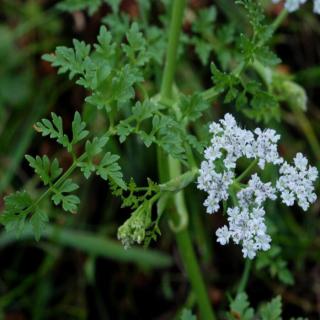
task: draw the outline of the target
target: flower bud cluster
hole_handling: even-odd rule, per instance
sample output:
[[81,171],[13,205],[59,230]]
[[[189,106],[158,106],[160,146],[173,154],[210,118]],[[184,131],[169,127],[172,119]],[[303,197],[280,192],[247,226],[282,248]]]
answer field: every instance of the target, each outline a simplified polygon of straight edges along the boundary
[[[273,129],[262,130],[258,128],[253,131],[240,128],[232,115],[227,114],[218,123],[214,122],[210,126],[210,131],[213,135],[210,146],[205,150],[204,155],[205,160],[201,163],[198,180],[198,189],[205,191],[208,195],[204,202],[207,212],[211,214],[219,210],[221,201],[227,201],[231,196],[234,207],[228,208],[227,213],[228,226],[224,226],[218,229],[216,233],[218,242],[223,245],[227,244],[231,239],[234,243],[242,245],[243,257],[254,258],[258,250],[269,250],[271,240],[266,228],[264,204],[266,200],[276,200],[279,192],[283,203],[289,206],[293,205],[295,201],[305,210],[317,199],[314,190],[314,183],[318,175],[317,169],[308,165],[307,159],[299,152],[294,159],[294,166],[290,165],[281,158],[276,148],[280,137]],[[236,161],[242,157],[254,160],[262,170],[267,163],[275,165],[280,165],[279,178],[274,185],[270,182],[263,182],[256,173],[251,176],[246,186],[241,185],[235,176]]]

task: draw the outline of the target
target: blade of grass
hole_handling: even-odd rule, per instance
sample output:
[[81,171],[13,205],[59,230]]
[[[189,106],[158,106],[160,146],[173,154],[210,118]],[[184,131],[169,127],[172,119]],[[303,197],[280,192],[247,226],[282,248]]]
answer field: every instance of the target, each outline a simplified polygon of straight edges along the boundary
[[[132,248],[125,250],[121,244],[113,240],[108,239],[100,235],[84,231],[73,230],[53,225],[50,225],[44,230],[43,237],[49,241],[62,246],[72,248],[94,256],[109,258],[121,262],[131,262],[145,267],[156,268],[164,268],[169,267],[172,263],[171,257],[159,251],[145,249],[132,247]],[[17,239],[15,235],[11,233],[0,233],[0,249],[18,241],[23,241],[34,238],[31,228],[29,228]]]

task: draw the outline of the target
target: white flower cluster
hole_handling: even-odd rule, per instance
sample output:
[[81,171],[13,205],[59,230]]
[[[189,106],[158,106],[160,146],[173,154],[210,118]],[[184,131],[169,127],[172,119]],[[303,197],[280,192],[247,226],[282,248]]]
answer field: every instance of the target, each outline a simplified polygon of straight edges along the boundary
[[[228,221],[229,225],[219,228],[216,233],[218,242],[223,245],[227,244],[231,240],[237,244],[241,244],[244,257],[254,258],[258,250],[269,250],[271,239],[267,232],[265,221],[265,211],[263,206],[266,199],[275,200],[279,191],[283,202],[288,206],[293,205],[295,200],[305,211],[316,199],[313,184],[317,178],[318,172],[316,168],[308,166],[308,160],[298,152],[294,160],[294,166],[291,166],[280,157],[277,150],[277,143],[280,137],[273,129],[262,130],[258,128],[253,131],[240,128],[232,115],[228,114],[218,122],[210,124],[210,131],[213,135],[210,146],[205,151],[204,155],[205,159],[201,164],[198,180],[198,188],[208,193],[204,205],[208,213],[214,213],[219,210],[221,201],[227,201],[231,194],[234,207],[227,210]],[[236,161],[243,156],[249,159],[254,159],[260,168],[264,169],[266,163],[280,165],[280,177],[274,187],[271,182],[264,183],[257,174],[253,174],[244,188],[235,179]]]
[[317,179],[318,175],[318,170],[314,167],[308,166],[308,160],[299,152],[294,159],[294,166],[289,165],[286,161],[281,167],[280,172],[281,176],[277,182],[277,188],[281,193],[282,202],[288,206],[292,206],[295,200],[297,201],[299,206],[305,211],[309,208],[310,203],[314,203],[317,197],[314,190],[313,182]]
[[247,257],[251,259],[255,257],[257,250],[268,250],[270,247],[271,238],[266,232],[267,230],[265,222],[265,211],[263,207],[263,204],[268,198],[273,200],[276,199],[275,190],[271,185],[271,183],[263,183],[255,173],[249,181],[247,187],[238,192],[236,196],[237,198],[238,206],[228,209],[227,211],[229,227],[225,226],[217,230],[216,234],[218,238],[217,241],[223,245],[228,243],[230,238],[237,244],[242,243],[242,251],[245,258]]
[[207,208],[207,213],[213,213],[218,211],[220,207],[219,204],[222,200],[227,200],[229,196],[229,188],[234,179],[234,170],[236,166],[236,162],[239,158],[244,157],[251,159],[257,159],[259,167],[263,169],[266,163],[279,164],[284,161],[279,155],[277,149],[277,143],[280,138],[273,129],[268,129],[264,131],[258,128],[254,132],[240,128],[232,115],[226,114],[224,118],[218,123],[212,123],[210,126],[210,131],[213,135],[210,146],[206,149],[204,154],[205,160],[201,163],[200,174],[198,180],[198,188],[207,192],[208,196],[204,204]]
[[[302,4],[306,3],[307,0],[286,0],[285,4],[285,8],[290,12],[292,12],[298,10]],[[320,14],[320,0],[314,0],[313,3],[313,9],[314,13]],[[281,1],[279,0],[272,0],[273,3],[278,3]]]

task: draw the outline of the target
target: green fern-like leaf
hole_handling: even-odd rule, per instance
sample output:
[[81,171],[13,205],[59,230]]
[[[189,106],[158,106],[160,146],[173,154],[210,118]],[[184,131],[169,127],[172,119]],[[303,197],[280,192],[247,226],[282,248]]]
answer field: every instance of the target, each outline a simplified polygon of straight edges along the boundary
[[261,319],[264,320],[280,320],[283,318],[281,317],[282,311],[282,305],[281,298],[282,297],[278,296],[277,297],[271,300],[272,301],[262,306],[260,310]]
[[80,202],[80,200],[76,195],[70,194],[69,193],[73,192],[79,188],[79,186],[70,179],[66,179],[60,186],[53,190],[54,193],[52,197],[52,200],[56,206],[57,205],[62,204],[62,206],[63,210],[68,211],[72,213],[75,213]]
[[74,48],[69,48],[61,46],[57,47],[54,54],[45,54],[42,58],[46,61],[50,62],[53,66],[58,68],[59,74],[68,73],[71,80],[75,75],[79,75],[83,74],[84,70],[84,65],[85,59],[90,55],[91,46],[86,44],[85,42],[74,39],[73,42]]
[[6,231],[10,232],[14,232],[18,237],[24,229],[27,215],[24,211],[31,206],[33,202],[29,194],[25,191],[19,191],[8,196],[4,198],[5,207],[4,211],[0,216],[0,221],[5,227]]
[[38,156],[37,155],[34,159],[31,155],[27,155],[25,156],[28,161],[30,166],[34,169],[36,174],[40,177],[44,184],[45,185],[51,184],[51,183],[61,175],[62,171],[63,170],[59,167],[59,163],[57,159],[54,159],[51,163],[48,157],[46,155],[42,157]]
[[109,152],[105,154],[105,155],[97,167],[97,173],[102,179],[106,180],[111,179],[119,186],[123,189],[126,189],[126,185],[124,181],[123,180],[123,175],[120,167],[117,161],[121,158],[117,155],[113,155]]
[[71,144],[67,135],[65,133],[64,135],[63,126],[63,122],[61,117],[56,115],[55,113],[51,113],[51,116],[52,120],[44,119],[36,123],[36,129],[44,136],[48,136],[53,139],[54,139],[60,144],[68,149],[68,150],[71,149]]

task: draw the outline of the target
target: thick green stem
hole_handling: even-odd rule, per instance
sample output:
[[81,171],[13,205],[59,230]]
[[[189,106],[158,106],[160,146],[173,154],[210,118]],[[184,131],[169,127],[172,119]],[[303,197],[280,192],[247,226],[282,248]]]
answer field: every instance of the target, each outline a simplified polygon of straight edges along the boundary
[[186,0],[175,0],[172,5],[172,12],[169,30],[169,35],[165,67],[161,87],[161,99],[165,99],[164,100],[172,98],[172,90],[176,64],[177,60],[177,54],[182,25],[184,11]]
[[[176,209],[175,215],[170,223],[173,230],[175,230],[177,233],[187,228],[189,218],[187,208],[185,202],[184,195],[184,191],[182,190],[180,191],[175,193],[174,196],[175,209]],[[168,165],[169,177],[172,178],[179,177],[181,174],[181,166],[179,161],[169,156],[168,159]]]
[[194,292],[199,309],[202,320],[214,320],[215,318],[203,279],[201,273],[193,247],[192,240],[191,242],[190,234],[188,228],[176,233],[176,239],[184,266]]
[[[176,230],[176,239],[178,247],[182,260],[184,266],[194,292],[201,316],[201,319],[208,320],[214,320],[215,318],[207,292],[206,288],[192,243],[190,233],[188,227],[188,223],[189,217],[185,201],[184,192],[180,191],[174,195],[175,211],[172,217],[174,229]],[[173,177],[181,175],[181,166],[179,161],[170,157],[169,158],[169,176]]]
[[[188,223],[188,214],[183,191],[178,191],[174,196],[175,209],[172,216],[173,226],[176,231],[176,239],[179,251],[186,271],[196,297],[197,302],[202,319],[207,320],[211,320],[215,319],[211,305],[196,257],[187,225]],[[177,53],[181,31],[184,11],[186,0],[174,0],[172,7],[172,13],[169,30],[169,36],[165,67],[161,87],[161,101],[167,101],[172,99],[172,91],[177,59]],[[159,171],[160,181],[164,178],[174,179],[178,176],[181,176],[181,166],[179,161],[170,157],[167,159],[167,168],[163,163],[163,154],[159,150],[158,155]]]

